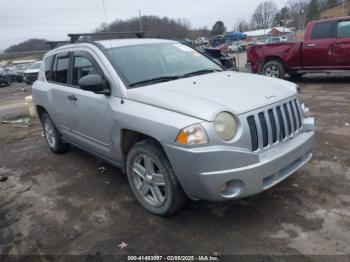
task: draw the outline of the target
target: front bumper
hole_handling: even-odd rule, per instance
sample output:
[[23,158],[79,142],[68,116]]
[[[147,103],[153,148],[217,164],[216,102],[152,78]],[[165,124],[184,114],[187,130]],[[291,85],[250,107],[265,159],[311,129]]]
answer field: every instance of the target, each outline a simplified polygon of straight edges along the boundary
[[166,145],[165,150],[169,158],[173,168],[185,192],[190,198],[213,201],[221,201],[231,199],[237,199],[257,194],[274,186],[294,173],[306,164],[312,158],[312,150],[314,138],[314,129],[313,124],[308,123],[303,132],[293,138],[274,147],[269,150],[259,154],[246,151],[239,151],[226,146],[215,146],[195,148],[185,148],[175,145]]

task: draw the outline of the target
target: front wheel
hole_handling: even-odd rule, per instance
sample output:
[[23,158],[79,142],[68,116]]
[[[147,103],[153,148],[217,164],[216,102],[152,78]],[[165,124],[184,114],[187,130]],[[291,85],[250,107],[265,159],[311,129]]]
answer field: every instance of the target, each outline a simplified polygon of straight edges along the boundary
[[179,210],[185,204],[187,199],[163,150],[155,143],[151,140],[146,140],[135,144],[128,153],[126,163],[126,170],[129,183],[133,193],[138,201],[146,210],[155,215],[160,216],[167,216],[172,214]]
[[277,61],[272,61],[268,62],[264,65],[262,70],[262,74],[269,77],[278,78],[284,78],[285,74],[285,70],[281,62]]

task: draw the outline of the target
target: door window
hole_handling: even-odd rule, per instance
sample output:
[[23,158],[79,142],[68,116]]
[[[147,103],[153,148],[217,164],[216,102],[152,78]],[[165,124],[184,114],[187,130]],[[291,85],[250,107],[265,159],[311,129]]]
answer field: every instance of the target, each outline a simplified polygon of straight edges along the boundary
[[69,61],[69,57],[56,57],[55,61],[55,65],[53,71],[53,80],[54,82],[67,84],[68,82],[68,71]]
[[343,21],[338,23],[337,37],[340,38],[350,38],[350,21]]
[[53,56],[48,56],[50,57],[45,58],[44,64],[45,70],[45,76],[47,81],[50,81],[51,79],[51,72],[52,66]]
[[79,82],[80,79],[85,76],[95,74],[99,74],[99,72],[92,62],[87,58],[82,56],[77,56],[74,58],[73,77],[73,84],[74,86],[78,86]]
[[335,23],[333,22],[326,22],[322,23],[316,23],[313,28],[311,37],[313,40],[322,39],[328,39],[335,38]]

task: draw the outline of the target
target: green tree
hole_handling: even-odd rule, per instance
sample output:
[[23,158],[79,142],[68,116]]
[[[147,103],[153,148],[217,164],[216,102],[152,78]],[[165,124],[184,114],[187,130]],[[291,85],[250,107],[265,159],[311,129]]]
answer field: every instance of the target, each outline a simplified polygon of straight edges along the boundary
[[289,8],[286,6],[285,6],[275,15],[273,23],[274,26],[278,26],[285,25],[286,20],[290,19]]
[[320,5],[318,1],[319,0],[311,0],[309,4],[307,9],[306,18],[307,22],[308,22],[319,19],[320,15]]
[[226,32],[226,28],[223,22],[221,21],[217,21],[214,25],[211,31],[211,35],[213,36],[220,35],[224,34]]

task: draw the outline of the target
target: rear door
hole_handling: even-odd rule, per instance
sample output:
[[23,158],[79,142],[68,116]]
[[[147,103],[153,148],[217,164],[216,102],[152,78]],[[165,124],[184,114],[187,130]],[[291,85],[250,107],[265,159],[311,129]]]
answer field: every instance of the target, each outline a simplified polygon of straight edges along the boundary
[[112,121],[111,117],[112,111],[109,105],[109,97],[105,95],[93,93],[93,92],[80,89],[78,84],[80,79],[85,76],[93,74],[97,74],[104,78],[104,73],[93,55],[84,51],[76,51],[72,58],[72,81],[71,83],[72,87],[69,95],[75,99],[70,102],[70,111],[73,117],[72,128],[74,132],[74,142],[82,146],[87,149],[105,156],[109,156],[110,152],[110,136]]
[[350,20],[346,20],[348,21],[339,21],[337,24],[337,38],[335,44],[334,42],[333,55],[333,60],[338,69],[350,69]]
[[309,31],[305,38],[306,40],[304,41],[302,54],[303,60],[303,65],[304,69],[329,69],[335,66],[333,62],[332,55],[332,50],[334,45],[336,41],[336,22],[330,21],[326,22],[318,22],[311,25],[313,27]]

